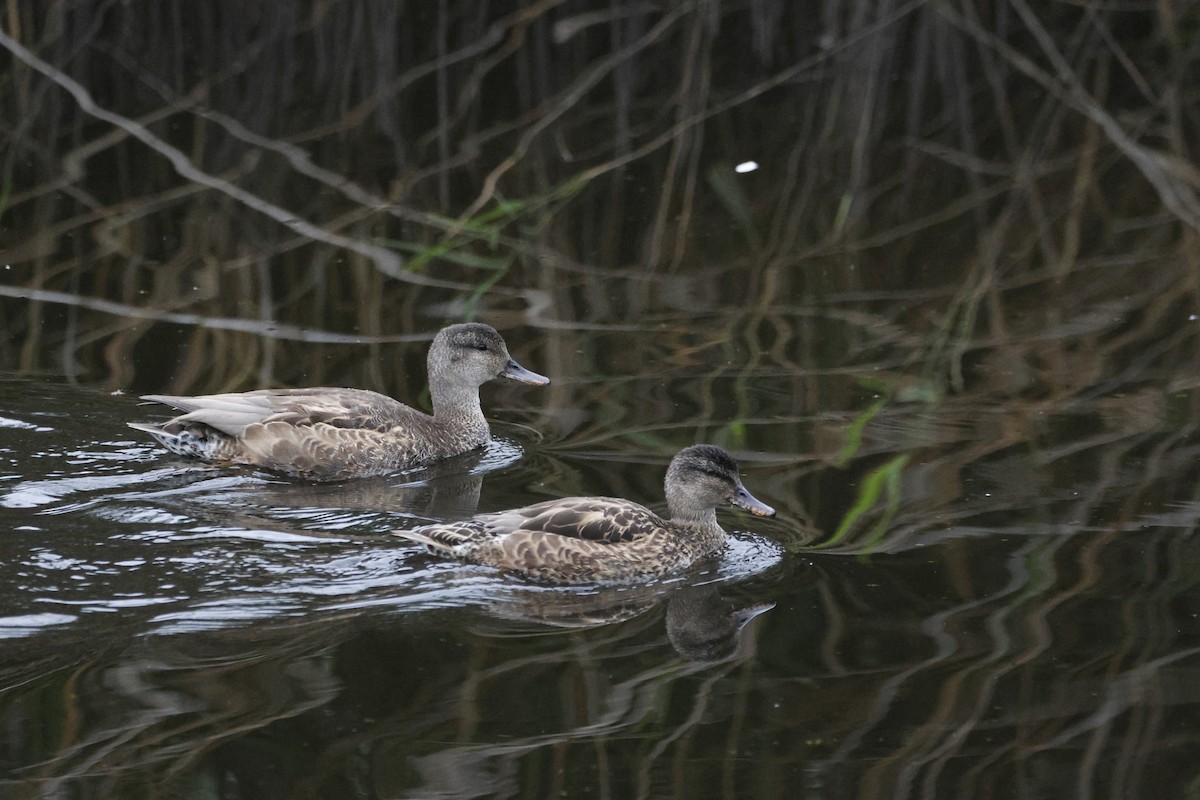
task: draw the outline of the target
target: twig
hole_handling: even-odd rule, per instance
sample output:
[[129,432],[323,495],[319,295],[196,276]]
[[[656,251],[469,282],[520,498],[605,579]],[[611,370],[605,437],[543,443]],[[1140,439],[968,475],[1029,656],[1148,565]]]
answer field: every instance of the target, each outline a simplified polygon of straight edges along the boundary
[[120,128],[167,159],[181,176],[227,196],[310,239],[355,252],[373,261],[378,269],[389,276],[406,282],[423,285],[439,285],[437,281],[405,270],[400,256],[390,250],[333,233],[300,218],[294,213],[196,167],[183,152],[163,141],[138,122],[98,106],[85,87],[17,42],[0,29],[0,44],[22,62],[42,74],[73,96],[82,111],[96,118]]
[[253,320],[154,310],[96,298],[90,298],[63,292],[4,286],[0,284],[0,295],[93,310],[129,318],[196,326],[210,329],[251,333],[263,338],[337,344],[364,344],[419,341],[430,338],[427,334],[405,334],[381,336],[350,335],[303,327],[267,320]]

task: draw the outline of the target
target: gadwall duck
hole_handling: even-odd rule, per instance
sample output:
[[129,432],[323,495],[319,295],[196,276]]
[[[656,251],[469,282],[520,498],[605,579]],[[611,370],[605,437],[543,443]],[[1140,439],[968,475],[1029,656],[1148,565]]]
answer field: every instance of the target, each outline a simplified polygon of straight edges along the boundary
[[495,378],[506,378],[533,385],[548,385],[549,379],[526,369],[511,358],[503,339],[493,327],[478,323],[452,325],[438,332],[428,352],[427,364],[433,412],[432,417],[375,391],[343,388],[272,389],[191,397],[148,394],[141,399],[162,403],[186,412],[162,424],[127,423],[133,428],[147,432],[174,453],[216,463],[250,465],[313,480],[331,480],[380,474],[425,464],[472,450],[490,441],[490,429],[480,407],[479,386]]
[[664,519],[643,506],[624,499],[597,497],[575,497],[549,501],[517,509],[479,515],[467,520],[394,531],[399,535],[424,545],[432,552],[517,573],[545,583],[611,582],[624,583],[660,577],[684,568],[719,551],[728,537],[716,519],[716,507],[727,502],[761,516],[773,516],[775,510],[753,497],[740,481],[737,462],[723,449],[710,445],[695,445],[682,450],[669,464],[664,485],[671,519]]

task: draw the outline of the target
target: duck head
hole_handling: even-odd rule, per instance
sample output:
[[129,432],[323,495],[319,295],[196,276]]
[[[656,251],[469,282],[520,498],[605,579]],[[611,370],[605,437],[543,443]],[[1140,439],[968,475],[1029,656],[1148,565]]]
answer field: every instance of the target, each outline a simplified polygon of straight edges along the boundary
[[668,503],[673,517],[687,517],[711,510],[727,502],[759,516],[771,517],[775,515],[774,509],[758,500],[745,488],[740,479],[738,463],[722,448],[711,445],[694,445],[683,450],[675,456],[668,468],[665,484]]
[[477,387],[488,381],[498,378],[505,378],[532,385],[547,385],[551,380],[523,367],[512,358],[502,337],[493,327],[482,323],[467,323],[448,326],[439,332],[434,339],[428,355],[428,368],[431,385],[439,380],[456,385]]

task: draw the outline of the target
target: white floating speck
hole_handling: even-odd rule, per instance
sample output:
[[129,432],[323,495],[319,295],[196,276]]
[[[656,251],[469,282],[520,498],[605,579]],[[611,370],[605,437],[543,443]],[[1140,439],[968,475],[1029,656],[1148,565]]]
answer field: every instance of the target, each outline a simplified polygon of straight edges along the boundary
[[751,172],[758,169],[759,167],[758,163],[754,161],[746,161],[737,165],[734,169],[735,172],[741,174]]

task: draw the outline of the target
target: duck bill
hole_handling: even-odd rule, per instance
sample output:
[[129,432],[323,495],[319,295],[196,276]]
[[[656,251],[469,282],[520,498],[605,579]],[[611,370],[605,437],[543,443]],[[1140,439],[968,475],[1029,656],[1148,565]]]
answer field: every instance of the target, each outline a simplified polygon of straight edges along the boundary
[[777,603],[771,602],[760,602],[736,610],[733,614],[733,619],[736,629],[739,630],[756,617],[774,608]]
[[757,516],[769,517],[773,517],[776,513],[774,509],[768,505],[760,501],[752,495],[744,488],[744,487],[739,486],[731,500],[732,504],[745,510]]
[[542,375],[533,372],[523,367],[514,360],[510,359],[504,368],[498,373],[498,377],[510,379],[523,383],[533,385],[546,385],[550,383],[550,379]]

